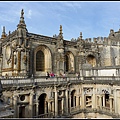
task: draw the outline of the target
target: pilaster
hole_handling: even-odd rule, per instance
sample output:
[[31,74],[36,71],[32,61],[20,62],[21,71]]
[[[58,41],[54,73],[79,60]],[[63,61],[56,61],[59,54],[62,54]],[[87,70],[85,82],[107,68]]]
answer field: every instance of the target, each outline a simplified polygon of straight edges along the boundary
[[17,102],[18,96],[16,95],[13,96],[14,100],[14,118],[17,118],[18,114],[17,116]]
[[34,92],[30,93],[30,103],[29,107],[30,113],[30,118],[34,117],[33,116],[33,99],[34,93],[32,93]]

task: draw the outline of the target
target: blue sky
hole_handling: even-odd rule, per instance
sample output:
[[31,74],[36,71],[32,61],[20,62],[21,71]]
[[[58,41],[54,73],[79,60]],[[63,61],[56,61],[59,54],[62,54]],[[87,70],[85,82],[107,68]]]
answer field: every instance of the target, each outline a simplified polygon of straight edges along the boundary
[[83,38],[84,39],[88,38],[101,37],[108,37],[109,33],[110,33],[110,29],[114,29],[115,32],[119,30],[120,26],[120,2],[118,1],[108,1],[104,2],[100,1],[71,1],[52,1],[48,2],[42,1],[43,2],[37,1],[8,1],[1,1],[0,4],[0,25],[1,27],[0,32],[0,36],[2,33],[2,29],[4,25],[6,29],[6,31],[7,35],[9,31],[13,31],[16,29],[20,19],[21,10],[24,9],[24,17],[28,32],[39,34],[52,37],[54,34],[58,35],[59,33],[60,25],[62,25],[63,31],[63,36],[65,40],[71,40],[72,38],[76,38],[76,39],[80,36],[80,32],[82,32]]

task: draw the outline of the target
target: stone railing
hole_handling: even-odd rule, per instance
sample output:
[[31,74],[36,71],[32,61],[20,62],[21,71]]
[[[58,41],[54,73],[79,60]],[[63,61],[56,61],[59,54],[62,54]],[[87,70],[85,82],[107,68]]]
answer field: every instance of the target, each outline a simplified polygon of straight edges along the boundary
[[87,76],[89,77],[85,76],[81,76],[83,77],[79,77],[83,80],[112,80],[110,81],[115,80],[117,80],[115,81],[120,80],[120,76]]
[[106,107],[102,107],[101,109],[97,108],[99,109],[93,108],[86,108],[82,109],[81,106],[77,106],[69,108],[71,109],[71,112],[67,114],[62,114],[62,111],[59,111],[58,115],[55,117],[54,113],[55,114],[56,113],[51,112],[51,113],[42,114],[37,116],[32,117],[34,118],[72,118],[73,115],[81,113],[95,113],[104,114],[112,117],[113,118],[119,118],[120,116],[119,114],[115,113],[114,112],[114,108],[112,112],[110,112],[110,108]]
[[72,84],[77,83],[91,83],[89,84],[98,83],[102,83],[100,84],[104,83],[104,84],[106,83],[115,84],[119,85],[120,83],[120,77],[118,76],[93,76],[85,77],[81,76],[79,79],[75,77],[66,77],[63,79],[62,77],[58,77],[50,78],[46,79],[46,77],[32,78],[11,78],[5,79],[7,78],[2,78],[0,79],[1,81],[2,86],[5,87],[9,87],[24,86],[22,85],[27,86],[40,85],[44,85],[44,82],[46,86],[47,85],[52,84],[50,85],[59,84],[63,84],[72,83],[70,84],[74,83]]
[[[71,109],[71,115],[73,115],[78,114],[83,112],[84,113],[93,113],[91,112],[96,113],[98,113],[107,115],[112,117],[113,118],[120,118],[120,116],[117,112],[116,114],[115,111],[112,107],[112,111],[109,110],[111,109],[107,107],[97,108],[99,109],[93,108],[87,108],[81,109],[79,105],[78,107],[72,108]],[[78,108],[80,109],[77,109]]]
[[20,86],[18,87],[27,86],[40,85],[45,86],[43,85],[48,85],[52,84],[50,85],[59,84],[66,84],[71,81],[71,83],[76,83],[77,81],[77,83],[80,81],[75,79],[77,78],[70,78],[66,77],[63,79],[62,77],[58,77],[50,78],[46,79],[45,77],[40,77],[38,78],[21,78],[7,79],[1,79],[1,83],[4,89],[4,87],[16,87]]

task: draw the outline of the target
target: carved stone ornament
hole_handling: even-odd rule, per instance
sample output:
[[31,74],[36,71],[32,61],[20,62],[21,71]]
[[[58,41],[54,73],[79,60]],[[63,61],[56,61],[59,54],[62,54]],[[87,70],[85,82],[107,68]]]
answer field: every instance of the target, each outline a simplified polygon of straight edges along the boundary
[[27,62],[27,56],[25,55],[24,54],[23,59],[24,64],[28,63]]
[[7,61],[10,60],[11,56],[12,50],[10,45],[7,45],[6,48],[5,53],[5,57]]
[[58,48],[58,52],[61,53],[63,53],[64,50],[62,48]]

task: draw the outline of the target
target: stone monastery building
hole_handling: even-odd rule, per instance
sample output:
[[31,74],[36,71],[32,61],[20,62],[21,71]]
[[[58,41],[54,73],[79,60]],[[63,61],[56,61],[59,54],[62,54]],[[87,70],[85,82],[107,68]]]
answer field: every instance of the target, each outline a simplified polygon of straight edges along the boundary
[[[79,118],[120,118],[120,103],[119,105],[120,97],[120,56],[120,29],[116,32],[112,29],[111,29],[108,37],[103,37],[83,39],[82,36],[82,31],[77,39],[66,40],[63,38],[62,25],[60,27],[59,34],[52,37],[37,34],[28,32],[24,18],[24,12],[22,8],[19,22],[15,31],[11,32],[7,35],[5,31],[5,27],[3,27],[3,31],[0,40],[0,78],[2,86],[3,91],[4,101],[9,104],[14,111],[14,118]],[[46,72],[53,72],[55,75],[55,77],[46,79]],[[76,76],[77,72],[80,76]],[[63,76],[61,76],[65,73],[64,79]]]

